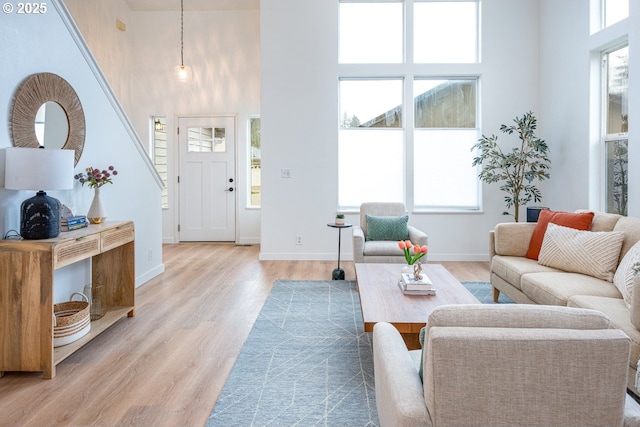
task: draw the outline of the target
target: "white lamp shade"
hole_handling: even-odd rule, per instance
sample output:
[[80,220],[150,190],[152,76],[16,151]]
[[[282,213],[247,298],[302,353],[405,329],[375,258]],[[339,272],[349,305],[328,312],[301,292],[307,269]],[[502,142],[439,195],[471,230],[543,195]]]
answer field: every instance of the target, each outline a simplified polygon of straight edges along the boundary
[[72,189],[74,181],[74,170],[75,150],[14,147],[7,147],[6,151],[5,166],[5,188],[12,190],[59,190]]

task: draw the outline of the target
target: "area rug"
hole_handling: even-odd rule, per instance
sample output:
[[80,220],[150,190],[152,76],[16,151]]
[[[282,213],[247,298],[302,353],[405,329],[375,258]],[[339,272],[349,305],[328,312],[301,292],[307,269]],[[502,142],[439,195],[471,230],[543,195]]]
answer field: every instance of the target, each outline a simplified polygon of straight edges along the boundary
[[[207,426],[379,426],[375,399],[371,334],[364,332],[359,300],[354,281],[299,281],[277,280],[254,325],[207,422]],[[466,282],[471,284],[470,289],[481,300],[491,301],[491,284],[480,282]]]
[[[493,288],[489,282],[461,282],[481,303],[486,304],[495,304],[493,301]],[[498,303],[514,303],[511,299],[505,295],[501,293],[499,296]]]

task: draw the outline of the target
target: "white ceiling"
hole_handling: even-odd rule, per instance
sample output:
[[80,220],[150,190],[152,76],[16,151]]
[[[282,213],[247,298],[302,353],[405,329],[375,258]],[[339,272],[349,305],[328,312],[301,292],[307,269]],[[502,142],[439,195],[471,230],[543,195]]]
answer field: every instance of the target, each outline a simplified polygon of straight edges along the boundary
[[[184,11],[201,11],[224,10],[259,10],[259,0],[184,0]],[[125,0],[131,11],[180,11],[180,0]]]

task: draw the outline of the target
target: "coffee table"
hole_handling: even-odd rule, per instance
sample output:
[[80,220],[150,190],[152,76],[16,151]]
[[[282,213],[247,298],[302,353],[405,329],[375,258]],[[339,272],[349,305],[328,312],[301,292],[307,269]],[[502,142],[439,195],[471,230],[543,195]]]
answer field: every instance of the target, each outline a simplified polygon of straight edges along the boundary
[[357,286],[360,300],[365,332],[372,332],[376,322],[387,322],[393,324],[401,334],[409,349],[420,349],[419,336],[420,329],[426,325],[426,321],[432,310],[441,305],[454,304],[476,304],[481,303],[467,289],[440,264],[430,264],[423,265],[423,271],[430,279],[436,289],[436,295],[432,296],[418,295],[404,295],[398,285],[402,264],[355,263]]

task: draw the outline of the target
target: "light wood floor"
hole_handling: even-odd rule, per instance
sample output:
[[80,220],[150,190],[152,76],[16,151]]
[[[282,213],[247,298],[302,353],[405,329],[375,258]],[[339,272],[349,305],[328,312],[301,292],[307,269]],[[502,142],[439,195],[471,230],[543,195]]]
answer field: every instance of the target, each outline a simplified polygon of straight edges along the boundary
[[[203,426],[210,413],[238,354],[266,298],[275,279],[330,279],[335,263],[312,261],[258,261],[258,247],[202,243],[187,243],[164,246],[165,273],[136,290],[136,317],[122,320],[89,344],[57,366],[57,377],[46,381],[38,373],[7,373],[0,381],[0,426],[86,425],[115,426]],[[466,263],[443,263],[459,281],[488,281],[488,262]],[[343,261],[347,281],[355,279],[353,263]]]

